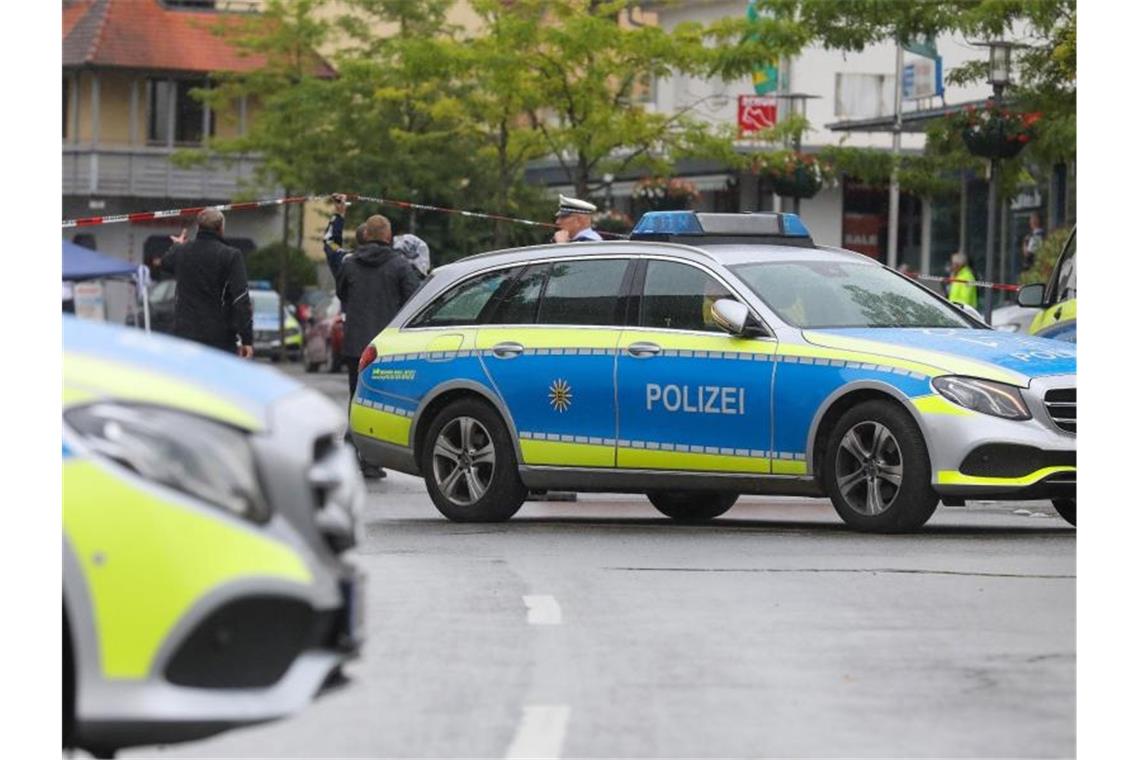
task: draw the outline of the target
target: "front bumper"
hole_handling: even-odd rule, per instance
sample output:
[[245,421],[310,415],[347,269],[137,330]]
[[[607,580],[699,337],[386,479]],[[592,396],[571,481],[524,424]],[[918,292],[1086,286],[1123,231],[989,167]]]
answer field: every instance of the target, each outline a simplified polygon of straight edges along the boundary
[[1034,379],[1023,394],[1032,415],[1030,420],[1016,421],[964,410],[947,402],[927,405],[918,416],[924,431],[932,464],[932,487],[941,495],[992,500],[1009,500],[1074,497],[1076,492],[1076,435],[1062,430],[1052,419],[1043,399],[1048,390],[1077,387],[1075,374]]
[[344,445],[338,432],[342,412],[314,390],[302,390],[282,398],[267,409],[267,430],[250,437],[262,485],[274,513],[267,524],[248,527],[289,548],[303,562],[309,578],[302,582],[248,575],[215,587],[198,597],[169,630],[142,678],[109,678],[102,673],[90,602],[76,595],[70,615],[77,656],[76,745],[95,751],[138,745],[193,740],[233,727],[277,719],[298,711],[340,678],[342,665],[357,657],[363,641],[363,578],[343,555],[356,544],[365,490],[352,449]]

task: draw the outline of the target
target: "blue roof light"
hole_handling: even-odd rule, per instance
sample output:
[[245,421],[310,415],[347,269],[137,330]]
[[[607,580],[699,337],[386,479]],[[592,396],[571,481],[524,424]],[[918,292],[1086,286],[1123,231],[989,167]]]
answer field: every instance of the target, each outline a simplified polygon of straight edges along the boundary
[[704,231],[694,211],[650,211],[643,215],[632,232],[631,236],[649,234],[702,235]]
[[791,213],[781,213],[782,223],[782,234],[787,236],[808,237],[810,233],[797,214]]

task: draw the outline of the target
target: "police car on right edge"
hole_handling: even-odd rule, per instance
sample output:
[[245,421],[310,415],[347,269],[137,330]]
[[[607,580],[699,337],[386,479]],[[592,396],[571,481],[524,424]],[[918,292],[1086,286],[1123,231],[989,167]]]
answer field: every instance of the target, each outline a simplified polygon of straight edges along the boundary
[[433,502],[447,518],[462,521],[503,521],[520,509],[529,488],[644,493],[661,512],[680,521],[708,520],[726,512],[741,494],[828,495],[842,520],[861,530],[895,532],[919,529],[940,503],[959,504],[965,499],[1052,499],[1063,517],[1075,525],[1076,459],[1076,356],[1074,346],[994,331],[928,289],[858,253],[816,245],[799,218],[791,214],[647,213],[629,240],[531,247],[482,254],[438,269],[364,353],[350,418],[356,447],[374,463],[424,477]]

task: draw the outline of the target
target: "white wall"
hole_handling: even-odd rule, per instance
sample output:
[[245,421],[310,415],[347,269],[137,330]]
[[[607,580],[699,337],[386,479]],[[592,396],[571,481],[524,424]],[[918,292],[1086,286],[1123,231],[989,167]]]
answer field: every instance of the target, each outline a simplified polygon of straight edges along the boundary
[[[801,200],[799,216],[810,232],[814,241],[819,245],[841,246],[842,208],[842,191],[840,186],[823,188],[814,198]],[[791,199],[787,199],[784,211],[792,211]]]

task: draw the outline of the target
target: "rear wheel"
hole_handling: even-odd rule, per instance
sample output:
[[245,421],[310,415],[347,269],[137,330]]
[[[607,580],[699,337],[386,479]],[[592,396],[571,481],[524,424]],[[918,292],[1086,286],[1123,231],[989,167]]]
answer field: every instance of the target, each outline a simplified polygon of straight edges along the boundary
[[461,522],[495,522],[507,520],[517,512],[528,494],[518,475],[518,467],[510,434],[496,411],[484,401],[468,397],[451,403],[441,411],[428,428],[421,463],[428,491],[438,510],[450,520]]
[[735,503],[739,497],[738,493],[690,491],[655,491],[646,494],[653,505],[663,514],[679,522],[691,523],[706,522],[716,518],[728,511]]
[[904,532],[918,529],[931,517],[940,499],[930,485],[931,472],[926,445],[919,426],[903,408],[889,401],[877,400],[858,404],[841,416],[829,439],[823,467],[824,484],[835,509],[846,523],[860,530],[879,532]]
[[1060,516],[1067,522],[1075,527],[1077,523],[1076,520],[1076,499],[1059,498],[1052,500],[1053,507]]

